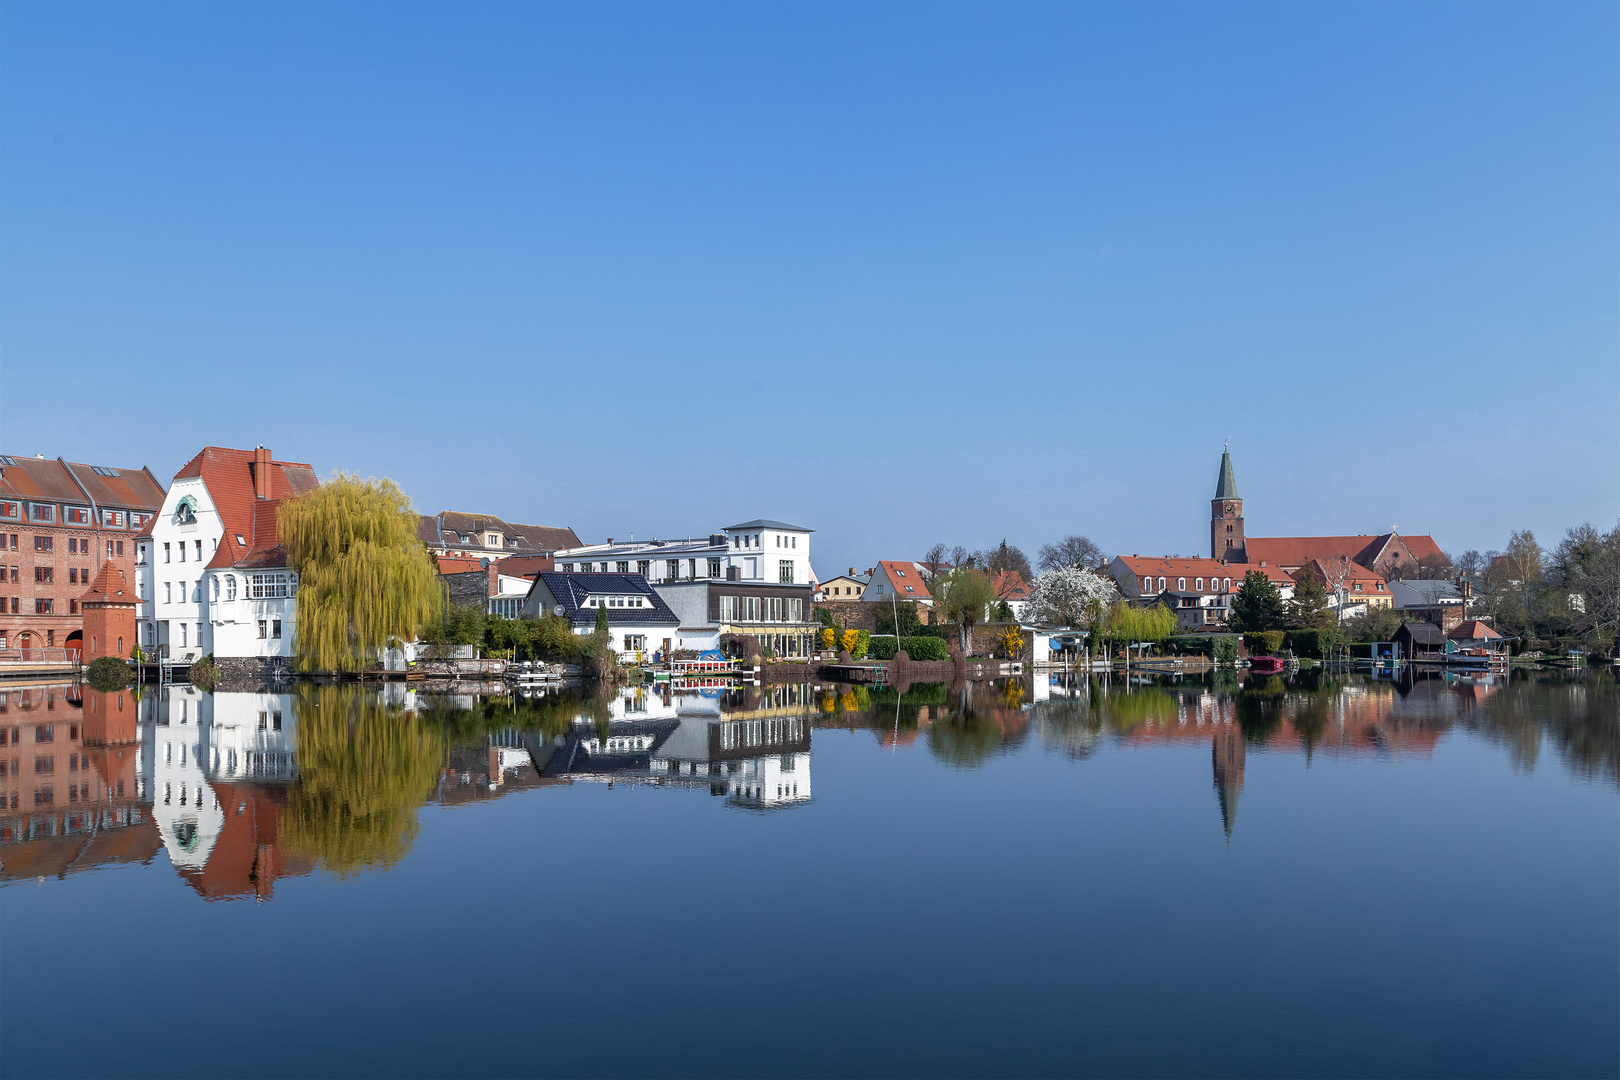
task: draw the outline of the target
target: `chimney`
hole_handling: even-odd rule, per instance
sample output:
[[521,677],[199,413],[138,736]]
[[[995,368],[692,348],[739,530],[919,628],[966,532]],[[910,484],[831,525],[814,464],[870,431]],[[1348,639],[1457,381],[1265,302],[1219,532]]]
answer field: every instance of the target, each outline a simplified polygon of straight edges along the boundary
[[606,539],[606,544],[610,546],[614,544],[614,540],[611,536]]
[[271,452],[261,445],[255,448],[252,468],[254,487],[254,494],[257,499],[266,500],[271,497],[271,484],[270,480],[271,462]]
[[857,576],[856,568],[853,566],[849,568],[848,575],[853,578]]

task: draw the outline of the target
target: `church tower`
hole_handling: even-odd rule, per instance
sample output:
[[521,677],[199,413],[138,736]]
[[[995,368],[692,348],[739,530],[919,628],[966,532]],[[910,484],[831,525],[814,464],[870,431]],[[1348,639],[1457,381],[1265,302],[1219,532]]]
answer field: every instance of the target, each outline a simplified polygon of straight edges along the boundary
[[1229,452],[1224,448],[1215,496],[1212,502],[1211,559],[1225,563],[1247,563],[1242,500],[1239,496]]

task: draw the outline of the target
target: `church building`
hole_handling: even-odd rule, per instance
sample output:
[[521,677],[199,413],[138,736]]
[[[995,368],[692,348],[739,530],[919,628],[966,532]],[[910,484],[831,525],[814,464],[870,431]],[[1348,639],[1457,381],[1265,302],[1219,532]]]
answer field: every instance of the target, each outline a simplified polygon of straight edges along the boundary
[[1236,578],[1249,568],[1278,569],[1295,576],[1308,564],[1328,573],[1330,588],[1338,577],[1366,583],[1376,577],[1375,592],[1385,594],[1387,580],[1420,576],[1422,569],[1446,559],[1431,535],[1402,536],[1395,532],[1375,535],[1258,538],[1246,535],[1243,501],[1239,494],[1229,450],[1223,452],[1211,514],[1211,559],[1233,566]]

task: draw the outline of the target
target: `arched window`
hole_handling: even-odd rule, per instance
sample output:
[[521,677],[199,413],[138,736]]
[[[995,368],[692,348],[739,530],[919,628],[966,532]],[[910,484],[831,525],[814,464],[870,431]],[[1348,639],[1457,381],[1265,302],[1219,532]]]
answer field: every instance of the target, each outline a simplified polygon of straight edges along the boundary
[[1158,590],[1163,591],[1166,587],[1166,578],[1161,576],[1157,580]]
[[181,524],[195,524],[196,520],[195,509],[195,498],[189,495],[184,497],[177,503],[174,514],[176,523]]
[[1177,579],[1177,591],[1186,591],[1186,584],[1187,580],[1184,576]]
[[1153,586],[1152,579],[1145,577],[1141,579],[1142,589],[1143,592],[1147,592],[1151,591]]
[[218,602],[220,598],[220,584],[218,576],[211,577],[211,598],[213,602]]
[[1200,577],[1195,579],[1195,587],[1196,591],[1202,592],[1204,588],[1204,579]]
[[1232,579],[1228,578],[1222,578],[1223,585],[1223,589],[1228,590],[1231,588],[1232,583]]

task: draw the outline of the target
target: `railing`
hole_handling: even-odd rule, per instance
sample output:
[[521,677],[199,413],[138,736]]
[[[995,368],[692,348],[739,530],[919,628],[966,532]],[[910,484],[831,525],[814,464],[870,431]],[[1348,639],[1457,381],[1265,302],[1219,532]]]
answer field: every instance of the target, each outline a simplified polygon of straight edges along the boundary
[[715,672],[731,672],[737,669],[737,663],[732,660],[713,660],[689,659],[689,660],[672,660],[669,666],[672,674],[702,673]]
[[0,649],[0,662],[57,663],[77,662],[82,654],[80,649],[56,648],[10,648]]

